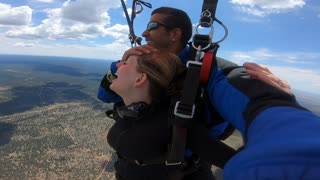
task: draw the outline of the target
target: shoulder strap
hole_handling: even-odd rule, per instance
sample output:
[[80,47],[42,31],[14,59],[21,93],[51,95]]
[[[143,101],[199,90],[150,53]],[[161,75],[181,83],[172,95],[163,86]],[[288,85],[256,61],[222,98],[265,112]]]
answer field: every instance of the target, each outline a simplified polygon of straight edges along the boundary
[[188,125],[190,124],[195,112],[195,107],[194,103],[198,89],[199,79],[201,67],[202,63],[194,61],[189,61],[187,64],[187,71],[186,78],[184,84],[180,101],[177,101],[174,109],[174,113],[175,117],[173,122],[172,133],[172,144],[170,153],[169,157],[167,161],[167,165],[178,165],[182,163],[184,159],[184,153],[186,145],[186,134]]
[[[191,121],[194,115],[195,109],[195,100],[198,93],[197,93],[200,88],[199,84],[206,85],[209,79],[212,66],[212,62],[216,61],[216,53],[219,47],[218,43],[223,41],[227,37],[228,31],[221,21],[218,20],[215,16],[216,9],[218,0],[204,0],[202,9],[201,18],[195,30],[196,31],[193,37],[193,41],[190,45],[191,53],[191,60],[187,62],[187,74],[185,79],[181,97],[180,101],[177,101],[174,109],[174,113],[175,117],[173,121],[172,134],[172,144],[170,153],[167,161],[167,165],[178,165],[182,163],[184,159],[184,154],[186,146],[186,140],[187,128]],[[213,29],[213,22],[216,21],[225,29],[225,36],[218,41],[212,43]],[[209,33],[204,35],[198,33],[198,28],[199,26],[211,28]],[[203,54],[205,58],[203,60]]]
[[[177,101],[174,109],[174,113],[175,117],[173,122],[172,135],[172,144],[170,153],[167,161],[167,165],[178,165],[182,163],[184,159],[184,153],[186,146],[186,140],[187,128],[192,121],[194,115],[195,109],[195,102],[200,86],[199,87],[200,82],[205,83],[209,78],[212,60],[215,60],[215,55],[219,45],[211,45],[211,41],[208,34],[207,37],[203,36],[198,36],[194,37],[194,44],[198,46],[198,48],[196,51],[194,59],[187,62],[187,72],[184,83],[180,100],[181,101]],[[207,66],[203,66],[202,58],[201,57],[204,52],[201,47],[208,47],[207,43],[210,43],[209,46],[213,48],[213,52],[206,56],[208,60],[209,65],[209,70]],[[201,76],[201,72],[204,73]]]

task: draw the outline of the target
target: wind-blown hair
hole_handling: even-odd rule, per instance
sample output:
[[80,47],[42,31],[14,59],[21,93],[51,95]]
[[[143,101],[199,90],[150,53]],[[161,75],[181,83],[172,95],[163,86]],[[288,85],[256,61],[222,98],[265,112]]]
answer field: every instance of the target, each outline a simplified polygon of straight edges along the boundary
[[137,63],[137,71],[141,73],[146,73],[150,83],[149,92],[152,102],[158,102],[164,97],[173,95],[177,93],[181,90],[181,78],[185,72],[185,68],[182,64],[178,56],[172,53],[166,52],[157,52],[159,51],[144,55],[138,56]]
[[192,24],[190,19],[186,12],[183,11],[179,9],[168,7],[161,7],[156,9],[150,14],[152,15],[157,13],[167,15],[163,22],[166,25],[173,28],[179,28],[182,30],[182,34],[181,43],[185,46],[188,42],[192,35]]

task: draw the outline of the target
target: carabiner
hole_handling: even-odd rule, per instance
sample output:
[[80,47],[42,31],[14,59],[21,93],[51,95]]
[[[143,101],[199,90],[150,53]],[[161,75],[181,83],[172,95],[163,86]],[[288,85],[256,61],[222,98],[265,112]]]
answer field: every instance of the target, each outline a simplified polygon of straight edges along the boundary
[[[137,14],[141,13],[143,11],[143,7],[140,2],[136,1],[135,4],[135,9],[134,13]],[[137,8],[138,5],[140,8],[139,10],[136,10]]]
[[[213,25],[210,26],[211,28],[208,34],[209,38],[208,40],[208,44],[204,47],[203,46],[202,50],[206,50],[207,49],[211,46],[212,42],[212,40],[214,29]],[[198,29],[201,24],[200,23],[196,26],[195,31],[196,31],[195,34],[199,34]],[[194,42],[192,42],[192,46],[196,49],[198,49],[198,47],[195,47]]]

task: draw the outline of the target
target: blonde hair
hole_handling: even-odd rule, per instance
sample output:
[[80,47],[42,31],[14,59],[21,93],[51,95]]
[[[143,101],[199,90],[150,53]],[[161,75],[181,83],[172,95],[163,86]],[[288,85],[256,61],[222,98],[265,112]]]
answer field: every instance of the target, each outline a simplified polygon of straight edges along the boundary
[[150,83],[149,91],[151,98],[152,102],[156,102],[161,100],[162,96],[167,96],[172,95],[178,92],[180,88],[180,82],[178,81],[178,77],[181,77],[185,70],[185,67],[181,63],[179,57],[172,53],[166,52],[157,52],[159,51],[144,55],[138,57],[137,62],[137,71],[142,73],[146,73]]

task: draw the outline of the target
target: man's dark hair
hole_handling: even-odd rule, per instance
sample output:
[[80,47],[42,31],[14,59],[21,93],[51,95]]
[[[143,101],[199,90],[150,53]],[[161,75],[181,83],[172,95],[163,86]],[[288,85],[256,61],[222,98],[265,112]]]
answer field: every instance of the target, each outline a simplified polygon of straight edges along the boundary
[[192,35],[192,24],[190,19],[186,12],[183,11],[179,9],[168,7],[161,7],[156,9],[150,14],[152,15],[158,13],[167,15],[167,17],[165,18],[163,23],[170,27],[175,28],[180,28],[182,31],[182,35],[181,42],[185,45],[187,44]]

